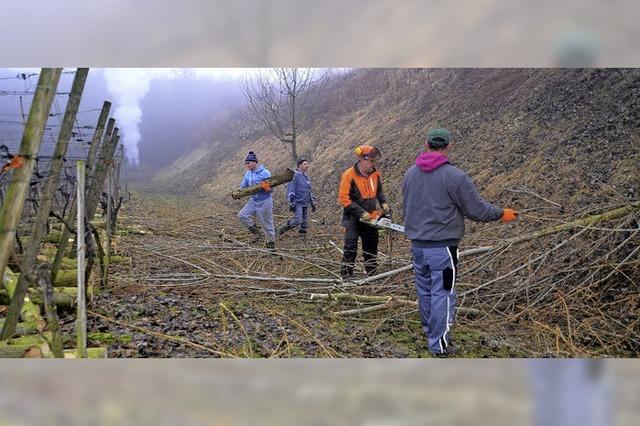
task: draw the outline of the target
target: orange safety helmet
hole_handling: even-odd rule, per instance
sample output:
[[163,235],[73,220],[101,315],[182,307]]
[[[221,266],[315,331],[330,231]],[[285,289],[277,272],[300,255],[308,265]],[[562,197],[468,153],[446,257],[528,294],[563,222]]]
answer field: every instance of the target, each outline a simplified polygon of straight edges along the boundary
[[368,145],[362,145],[355,148],[354,152],[358,157],[367,159],[372,158],[377,158],[381,157],[381,155],[380,151],[376,148],[372,146]]

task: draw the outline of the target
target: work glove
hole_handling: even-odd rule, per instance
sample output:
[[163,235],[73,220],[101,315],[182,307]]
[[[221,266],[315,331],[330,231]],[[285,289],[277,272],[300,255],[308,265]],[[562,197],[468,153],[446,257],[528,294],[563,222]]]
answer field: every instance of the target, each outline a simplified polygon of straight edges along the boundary
[[509,208],[505,208],[504,210],[503,208],[503,213],[501,219],[504,222],[508,222],[512,221],[516,219],[518,215],[518,212],[514,210]]
[[268,182],[265,180],[260,183],[261,188],[265,191],[267,192],[271,192],[272,189]]
[[365,212],[361,214],[361,219],[364,221],[371,221],[372,219],[371,215],[367,212],[365,210]]
[[295,204],[296,203],[290,203],[289,205],[289,209],[291,212],[295,212],[296,209]]
[[392,214],[390,206],[389,207],[388,203],[383,203],[382,205],[383,215],[387,216],[387,217],[391,218],[391,214]]

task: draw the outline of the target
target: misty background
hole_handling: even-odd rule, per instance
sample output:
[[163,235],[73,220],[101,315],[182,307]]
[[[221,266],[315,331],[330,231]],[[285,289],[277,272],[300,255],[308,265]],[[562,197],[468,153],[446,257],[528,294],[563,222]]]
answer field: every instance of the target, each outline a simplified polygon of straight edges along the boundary
[[[156,69],[91,69],[84,91],[74,132],[67,157],[71,158],[82,157],[86,154],[103,101],[112,101],[111,116],[115,117],[121,134],[129,169],[133,176],[153,174],[157,170],[168,166],[181,156],[224,136],[224,125],[228,126],[230,115],[238,112],[243,101],[239,80],[244,73],[241,69],[216,70]],[[21,140],[24,119],[28,114],[33,92],[37,82],[39,69],[6,69],[0,69],[0,144],[5,144],[12,153],[17,151]],[[41,155],[53,149],[72,82],[74,69],[68,69],[61,77],[40,151]]]

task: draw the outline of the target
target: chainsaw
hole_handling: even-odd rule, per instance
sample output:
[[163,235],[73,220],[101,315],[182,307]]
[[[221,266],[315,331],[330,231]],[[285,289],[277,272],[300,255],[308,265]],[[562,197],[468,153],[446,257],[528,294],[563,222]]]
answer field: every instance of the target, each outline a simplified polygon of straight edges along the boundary
[[362,219],[360,221],[371,226],[379,228],[387,229],[391,229],[398,232],[405,233],[405,227],[399,224],[393,223],[390,218],[384,215],[380,215],[380,216],[372,218],[372,219],[367,221]]
[[381,228],[386,228],[394,230],[398,232],[404,233],[406,228],[402,225],[394,223],[387,217],[382,216],[384,217],[380,217],[377,221],[373,222],[374,226]]

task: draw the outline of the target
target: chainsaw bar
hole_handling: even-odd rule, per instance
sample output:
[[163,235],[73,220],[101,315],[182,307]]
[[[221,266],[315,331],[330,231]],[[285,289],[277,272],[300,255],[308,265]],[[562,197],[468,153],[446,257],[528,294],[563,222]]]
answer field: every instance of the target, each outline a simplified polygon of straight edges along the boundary
[[381,217],[376,221],[370,220],[372,221],[365,221],[361,219],[359,220],[362,222],[375,227],[387,229],[391,229],[398,232],[405,233],[405,227],[396,223],[392,223],[390,219],[386,217]]

